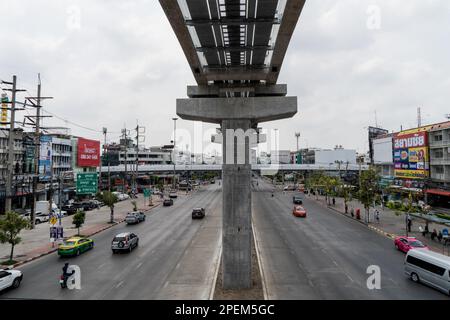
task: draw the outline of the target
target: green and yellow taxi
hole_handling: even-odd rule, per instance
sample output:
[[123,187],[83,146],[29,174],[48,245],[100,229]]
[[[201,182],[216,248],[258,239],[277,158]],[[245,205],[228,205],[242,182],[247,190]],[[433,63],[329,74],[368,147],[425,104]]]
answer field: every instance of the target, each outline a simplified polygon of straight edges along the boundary
[[84,252],[93,248],[94,246],[94,242],[92,239],[81,237],[71,237],[71,238],[64,240],[64,242],[58,245],[58,255],[61,256],[77,256]]

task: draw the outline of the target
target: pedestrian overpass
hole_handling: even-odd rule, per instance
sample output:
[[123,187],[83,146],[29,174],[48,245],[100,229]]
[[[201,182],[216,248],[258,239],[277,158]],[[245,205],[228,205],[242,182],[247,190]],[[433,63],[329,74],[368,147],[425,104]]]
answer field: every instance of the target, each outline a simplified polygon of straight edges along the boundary
[[[269,174],[269,173],[278,171],[283,172],[327,171],[328,172],[332,171],[339,172],[366,170],[368,169],[368,165],[363,165],[351,164],[347,165],[331,164],[329,165],[311,164],[251,164],[251,170]],[[203,165],[197,164],[192,165],[168,165],[138,165],[138,173],[150,173],[154,172],[163,173],[173,173],[175,169],[176,172],[195,171],[201,172],[210,171],[222,171],[222,164]],[[108,172],[115,173],[125,173],[125,165],[123,165],[107,167],[109,166],[102,167],[101,171],[104,175]],[[136,171],[136,166],[131,164],[127,166],[127,170],[130,174]]]

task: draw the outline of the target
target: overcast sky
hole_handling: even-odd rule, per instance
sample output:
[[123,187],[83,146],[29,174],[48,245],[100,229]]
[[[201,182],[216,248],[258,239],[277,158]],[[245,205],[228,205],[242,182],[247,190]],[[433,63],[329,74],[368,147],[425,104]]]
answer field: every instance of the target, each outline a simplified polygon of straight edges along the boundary
[[[421,107],[423,124],[446,121],[444,115],[450,113],[450,0],[308,0],[296,29],[280,73],[279,83],[287,83],[289,95],[298,96],[299,113],[292,119],[263,124],[266,129],[279,128],[280,149],[294,149],[296,141],[294,135],[296,131],[301,132],[301,146],[330,148],[338,144],[364,153],[368,149],[367,127],[376,124],[390,130],[417,126],[417,107]],[[175,114],[175,98],[186,97],[186,86],[195,82],[178,42],[157,0],[80,0],[66,1],[44,0],[2,0],[0,4],[0,80],[10,80],[13,74],[17,74],[19,87],[30,91],[18,97],[36,94],[37,73],[41,73],[43,96],[53,96],[54,100],[45,102],[44,108],[59,117],[44,121],[45,126],[69,126],[72,134],[102,140],[101,128],[108,127],[108,140],[116,141],[125,125],[129,128],[136,127],[136,121],[147,128],[145,145],[169,144],[173,128],[172,118]],[[179,120],[177,127],[193,131],[193,122]],[[88,130],[66,122],[60,118],[97,131]],[[203,125],[204,129],[214,129],[212,125]]]

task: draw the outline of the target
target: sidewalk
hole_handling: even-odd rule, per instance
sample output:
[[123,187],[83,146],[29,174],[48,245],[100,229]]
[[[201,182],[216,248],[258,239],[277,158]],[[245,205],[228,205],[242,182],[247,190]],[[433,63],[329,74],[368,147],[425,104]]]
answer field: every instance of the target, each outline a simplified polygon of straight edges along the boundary
[[[138,199],[130,199],[116,203],[114,209],[114,224],[110,224],[110,209],[106,206],[86,212],[86,219],[84,224],[80,229],[80,234],[87,236],[91,236],[124,221],[126,214],[134,208],[130,201],[137,200],[138,210],[146,212],[161,204],[162,200],[155,196],[152,197],[153,206],[148,206],[148,199],[145,200],[141,194]],[[19,234],[23,241],[14,248],[14,260],[19,261],[14,266],[33,260],[57,250],[57,242],[53,247],[49,237],[49,229],[51,225],[48,223],[37,224],[34,230],[24,230]],[[69,215],[61,219],[64,230],[64,238],[76,235],[78,231],[72,223],[73,215]],[[11,248],[10,244],[0,244],[0,261],[8,260]]]
[[[406,236],[406,218],[405,213],[398,213],[385,207],[382,209],[380,205],[375,208],[370,208],[368,227],[373,230],[393,239],[397,236]],[[348,217],[348,218],[356,220],[356,218],[351,216],[351,208],[353,207],[355,212],[358,207],[361,211],[361,223],[365,224],[365,210],[363,205],[357,200],[348,201],[348,213],[345,215],[345,210],[344,199],[336,197],[336,202],[335,206],[331,205],[327,205],[324,196],[318,196],[318,201],[315,196],[309,194],[304,196],[319,203],[320,204]],[[425,225],[425,220],[412,216],[412,228],[408,235],[416,238],[428,246],[432,250],[444,254],[449,255],[450,247],[444,247],[443,242],[441,243],[437,240],[431,240],[429,235],[424,238],[419,230],[420,225],[423,229]],[[432,232],[434,228],[438,232],[441,230],[449,227],[435,223],[429,223],[429,231]],[[375,220],[375,210],[378,210],[380,214],[380,221],[378,224]]]

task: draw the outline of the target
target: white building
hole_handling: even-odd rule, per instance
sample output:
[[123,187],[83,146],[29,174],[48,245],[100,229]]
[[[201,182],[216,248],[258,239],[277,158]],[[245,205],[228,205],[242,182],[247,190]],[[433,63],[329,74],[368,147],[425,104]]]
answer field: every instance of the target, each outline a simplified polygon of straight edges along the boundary
[[290,150],[272,150],[270,156],[271,165],[272,164],[290,164],[291,162],[291,154]]

